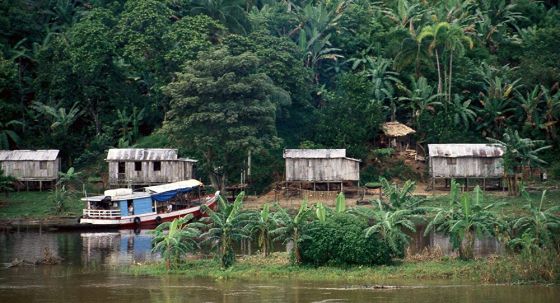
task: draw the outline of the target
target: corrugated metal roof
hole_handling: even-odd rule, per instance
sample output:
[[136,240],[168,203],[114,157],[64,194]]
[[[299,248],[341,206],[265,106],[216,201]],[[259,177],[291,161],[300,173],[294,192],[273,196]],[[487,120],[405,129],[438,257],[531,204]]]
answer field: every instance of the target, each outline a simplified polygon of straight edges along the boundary
[[59,153],[59,150],[0,150],[0,161],[52,161],[57,159]]
[[502,157],[504,153],[505,148],[498,144],[428,144],[429,154],[430,157],[447,157],[451,158],[462,157],[468,157],[489,158]]
[[284,149],[284,158],[346,158],[346,149]]
[[108,154],[106,160],[109,161],[162,161],[177,160],[177,149],[149,149],[127,148],[120,149],[109,149]]
[[415,133],[416,131],[406,125],[399,122],[387,122],[382,125],[382,130],[384,134],[390,137],[400,137]]

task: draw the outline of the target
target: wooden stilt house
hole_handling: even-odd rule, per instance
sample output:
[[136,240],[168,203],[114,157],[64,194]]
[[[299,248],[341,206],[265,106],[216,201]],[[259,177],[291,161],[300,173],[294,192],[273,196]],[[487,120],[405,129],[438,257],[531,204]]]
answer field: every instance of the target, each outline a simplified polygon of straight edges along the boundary
[[503,177],[504,173],[503,161],[504,147],[498,144],[428,144],[429,160],[429,169],[432,182],[432,189],[435,185],[435,180],[445,180],[446,185],[450,179],[456,179],[468,186],[469,180],[481,179],[484,187],[486,187],[487,180],[499,182]]
[[346,157],[346,149],[284,149],[286,182],[296,182],[312,184],[314,190],[318,185],[327,190],[334,190],[341,191],[345,182],[353,183],[357,183],[360,177],[359,172],[359,167],[361,160]]
[[178,158],[178,154],[176,149],[150,149],[124,148],[122,149],[109,149],[106,161],[107,161],[109,166],[109,183],[110,187],[136,186],[145,186],[176,182],[190,179],[194,177],[194,166],[197,161],[192,159],[184,158]]
[[60,165],[59,150],[0,150],[0,165],[5,175],[9,175],[14,177],[25,185],[26,189],[37,189],[41,190],[45,187],[54,187],[60,170]]

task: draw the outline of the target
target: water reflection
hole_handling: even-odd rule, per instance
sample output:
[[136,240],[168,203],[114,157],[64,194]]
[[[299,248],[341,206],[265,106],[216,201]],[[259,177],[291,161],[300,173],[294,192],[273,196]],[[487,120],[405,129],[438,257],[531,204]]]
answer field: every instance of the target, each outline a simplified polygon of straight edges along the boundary
[[[48,247],[64,259],[63,264],[50,266],[26,266],[0,270],[0,302],[78,302],[83,303],[98,302],[248,302],[464,302],[557,302],[560,297],[560,287],[488,285],[484,286],[447,281],[429,282],[420,280],[406,281],[379,281],[403,287],[395,289],[375,289],[361,283],[299,281],[294,279],[273,279],[257,281],[231,280],[189,279],[176,275],[156,277],[123,275],[114,265],[124,265],[136,262],[146,262],[158,257],[151,253],[151,235],[146,230],[136,234],[132,231],[114,231],[99,233],[42,233],[36,232],[0,233],[0,262],[10,262],[15,257],[32,260],[40,257],[44,248]],[[444,245],[448,240],[435,234],[421,238],[422,231],[414,235],[414,244],[418,247],[440,243]],[[479,245],[481,251],[490,251],[482,241]]]
[[159,259],[158,255],[152,253],[152,245],[151,241],[153,236],[148,230],[141,230],[138,232],[131,230],[122,230],[117,232],[95,233],[80,233],[83,250],[83,259],[86,264],[92,263],[96,264],[113,265],[123,265],[135,263],[142,263]]
[[0,233],[0,263],[8,263],[17,258],[32,262],[42,257],[46,249],[63,259],[63,264],[70,264],[86,266],[96,266],[100,265],[115,266],[159,260],[159,255],[151,252],[152,246],[151,241],[153,236],[146,230],[141,230],[138,234],[131,230],[123,230],[110,232],[75,232],[55,233],[33,232]]

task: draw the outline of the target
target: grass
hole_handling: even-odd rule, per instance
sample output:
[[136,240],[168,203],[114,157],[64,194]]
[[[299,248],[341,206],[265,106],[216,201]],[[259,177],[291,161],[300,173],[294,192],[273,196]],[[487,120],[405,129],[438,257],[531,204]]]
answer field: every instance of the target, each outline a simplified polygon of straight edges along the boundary
[[340,281],[379,284],[396,283],[403,284],[445,280],[448,281],[486,283],[558,283],[560,272],[558,254],[547,257],[546,262],[542,259],[527,261],[519,256],[507,257],[495,257],[466,261],[444,257],[437,260],[417,261],[399,261],[393,265],[379,266],[363,266],[341,267],[328,266],[320,267],[298,266],[289,264],[287,253],[276,253],[267,258],[260,256],[252,256],[240,258],[234,266],[226,270],[221,269],[217,261],[207,259],[199,260],[191,260],[168,272],[163,263],[137,265],[124,269],[129,273],[135,275],[150,275],[154,276],[172,274],[193,278],[230,279],[256,280],[263,279],[293,279],[313,281]]
[[[54,203],[51,199],[52,192],[48,191],[39,192],[33,191],[28,192],[11,192],[7,198],[3,193],[0,196],[0,219],[42,219],[51,217],[56,215],[54,209]],[[83,204],[79,199],[79,197],[76,197],[67,203],[67,209],[62,215],[77,216],[82,212]]]

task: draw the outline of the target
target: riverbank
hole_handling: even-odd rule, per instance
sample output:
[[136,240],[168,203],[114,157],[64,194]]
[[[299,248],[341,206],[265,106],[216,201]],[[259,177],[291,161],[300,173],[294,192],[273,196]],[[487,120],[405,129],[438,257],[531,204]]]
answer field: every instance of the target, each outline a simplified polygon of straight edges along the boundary
[[48,191],[38,192],[32,191],[30,192],[13,192],[8,195],[10,196],[0,195],[0,220],[19,220],[23,219],[42,220],[47,220],[60,217],[78,217],[82,211],[83,205],[78,196],[73,197],[65,203],[65,210],[60,214],[55,214],[55,204],[52,199],[52,192]]
[[287,253],[275,253],[269,257],[255,256],[248,256],[239,258],[234,266],[226,270],[221,269],[219,263],[211,259],[189,260],[177,268],[168,271],[163,263],[136,264],[123,270],[129,274],[154,276],[167,275],[180,275],[184,277],[195,278],[256,280],[263,279],[293,279],[313,281],[343,281],[351,283],[359,283],[363,285],[405,285],[419,283],[425,284],[438,281],[480,283],[485,284],[505,283],[510,284],[560,284],[560,260],[558,255],[543,255],[538,257],[508,256],[496,256],[467,261],[446,257],[431,260],[415,261],[411,260],[397,261],[393,265],[383,266],[365,266],[343,267],[328,266],[322,267],[298,266],[290,264]]

